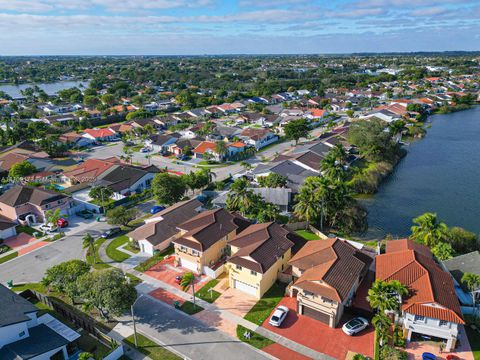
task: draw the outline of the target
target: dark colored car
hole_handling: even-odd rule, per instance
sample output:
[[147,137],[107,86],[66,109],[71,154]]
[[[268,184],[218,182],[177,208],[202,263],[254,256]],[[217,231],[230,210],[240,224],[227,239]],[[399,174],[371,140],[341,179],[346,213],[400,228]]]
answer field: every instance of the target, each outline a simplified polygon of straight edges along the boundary
[[61,218],[57,220],[57,226],[61,228],[64,228],[68,226],[69,225],[68,220],[64,219],[65,218]]
[[114,227],[112,228],[107,230],[103,233],[102,233],[101,237],[104,238],[109,238],[121,232],[121,228],[119,227]]
[[155,214],[165,209],[165,207],[160,205],[156,205],[154,206],[150,209],[150,213],[152,214]]

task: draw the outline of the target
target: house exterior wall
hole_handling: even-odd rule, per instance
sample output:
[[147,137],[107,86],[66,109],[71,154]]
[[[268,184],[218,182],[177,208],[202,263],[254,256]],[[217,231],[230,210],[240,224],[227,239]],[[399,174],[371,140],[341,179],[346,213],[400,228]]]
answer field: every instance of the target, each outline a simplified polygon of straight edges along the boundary
[[225,253],[227,245],[227,241],[235,236],[235,230],[225,237],[219,240],[214,244],[206,250],[204,252],[196,251],[195,250],[182,245],[176,244],[174,246],[175,250],[176,264],[180,264],[181,260],[179,259],[185,259],[186,261],[195,262],[197,265],[197,273],[203,273],[203,267],[212,265],[219,261]]
[[51,360],[51,357],[59,351],[61,350],[63,354],[63,357],[65,360],[68,359],[68,353],[66,347],[67,346],[63,346],[50,351],[35,357],[31,358],[31,360]]
[[406,336],[407,340],[410,340],[413,333],[415,333],[442,338],[447,340],[447,345],[445,350],[449,351],[453,349],[455,345],[458,334],[458,324],[451,322],[447,322],[440,325],[440,320],[432,318],[416,319],[414,314],[406,313],[404,311],[403,316],[404,320],[403,324],[404,330],[404,336]]
[[[257,288],[256,295],[257,298],[261,298],[265,293],[278,279],[279,275],[287,266],[287,264],[291,257],[291,249],[289,249],[282,258],[280,258],[264,273],[254,273],[249,269],[245,267],[238,269],[235,264],[228,262],[227,263],[229,278],[229,284],[231,288],[234,288],[235,280],[248,284]],[[235,247],[231,247],[232,254],[239,250]]]
[[0,231],[0,239],[6,239],[8,238],[16,235],[16,228],[14,225],[13,227]]
[[8,326],[0,327],[0,348],[7,344],[21,340],[27,338],[29,334],[27,322],[22,322],[20,323],[12,324]]

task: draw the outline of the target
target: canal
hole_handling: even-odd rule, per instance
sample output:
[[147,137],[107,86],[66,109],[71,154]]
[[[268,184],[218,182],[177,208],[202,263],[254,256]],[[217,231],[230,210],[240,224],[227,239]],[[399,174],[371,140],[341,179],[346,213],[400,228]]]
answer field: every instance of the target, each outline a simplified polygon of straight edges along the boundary
[[475,233],[480,234],[480,106],[473,109],[442,115],[435,115],[428,118],[431,124],[426,137],[407,146],[408,154],[398,165],[392,174],[382,183],[377,194],[363,201],[369,212],[368,219],[369,229],[364,238],[381,238],[388,234],[400,237],[409,235],[413,218],[425,212],[434,212],[449,226],[460,226]]
[[88,82],[72,81],[58,81],[60,82],[48,83],[31,84],[9,85],[11,84],[0,85],[0,91],[2,91],[14,98],[23,96],[20,91],[32,86],[37,85],[42,89],[49,95],[55,95],[59,91],[64,89],[68,89],[74,87],[79,87],[83,86],[87,88]]

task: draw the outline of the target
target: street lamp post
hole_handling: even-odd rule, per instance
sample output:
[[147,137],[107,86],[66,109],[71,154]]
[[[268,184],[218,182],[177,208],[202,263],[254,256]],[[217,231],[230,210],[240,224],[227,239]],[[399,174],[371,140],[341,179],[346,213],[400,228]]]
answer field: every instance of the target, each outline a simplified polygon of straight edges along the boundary
[[134,311],[134,307],[136,303],[143,295],[142,293],[135,301],[131,306],[131,313],[133,325],[134,333],[134,339],[135,347],[138,347],[137,335],[136,326],[135,316]]

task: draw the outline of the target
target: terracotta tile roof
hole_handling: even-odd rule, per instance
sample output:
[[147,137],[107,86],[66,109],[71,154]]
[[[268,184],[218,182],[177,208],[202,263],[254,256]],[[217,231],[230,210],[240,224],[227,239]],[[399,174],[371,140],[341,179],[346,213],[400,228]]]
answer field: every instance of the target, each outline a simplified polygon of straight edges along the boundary
[[308,242],[289,262],[289,264],[301,270],[302,274],[293,285],[295,286],[336,301],[341,302],[348,296],[352,288],[360,277],[365,274],[373,259],[345,241],[336,238],[332,239],[322,240]]
[[198,213],[197,209],[201,208],[202,204],[197,199],[193,199],[177,203],[169,207],[154,216],[159,220],[149,222],[139,227],[128,234],[129,237],[138,241],[141,240],[146,240],[154,246],[160,245],[181,231],[176,227],[181,223],[196,216]]
[[251,224],[248,221],[236,214],[233,214],[222,208],[203,212],[188,220],[178,225],[178,229],[185,231],[184,235],[172,242],[189,247],[199,251],[205,251],[217,242],[232,232],[238,233],[246,228]]
[[314,108],[314,109],[309,110],[310,114],[314,117],[320,117],[320,118],[324,116],[326,112],[326,110]]
[[76,167],[70,171],[64,173],[63,176],[64,176],[73,180],[81,183],[86,182],[94,182],[100,175],[104,173],[112,167],[116,163],[113,161],[109,161],[106,159],[103,160],[99,159],[87,159],[86,161],[80,164]]
[[242,131],[240,135],[251,139],[256,141],[259,140],[263,139],[266,135],[270,133],[270,130],[261,128],[247,128]]
[[229,260],[229,262],[239,265],[260,273],[265,273],[280,258],[290,249],[296,244],[292,241],[290,232],[277,223],[270,222],[252,225],[240,233],[233,239],[229,241],[229,245],[240,248]]
[[134,129],[134,126],[130,123],[117,123],[115,124],[111,124],[109,127],[109,129],[113,130],[114,132],[118,132],[122,133],[128,131],[130,131]]
[[403,311],[422,316],[463,324],[459,303],[455,293],[453,282],[449,274],[441,269],[434,260],[429,250],[425,251],[425,247],[407,239],[387,241],[387,252],[376,257],[376,278],[384,281],[397,280],[409,288],[410,293],[409,297],[405,298],[402,307]]
[[82,138],[82,134],[81,134],[74,132],[67,132],[69,133],[65,133],[59,136],[59,140],[63,142],[73,142],[80,138]]
[[84,132],[95,138],[102,138],[111,136],[115,135],[115,132],[109,129],[105,128],[101,129],[85,129]]
[[204,141],[203,140],[193,151],[194,153],[198,153],[202,154],[209,150],[215,153],[216,153],[216,145],[214,142]]
[[241,148],[248,146],[244,143],[239,141],[236,142],[228,144],[228,146],[232,147]]

